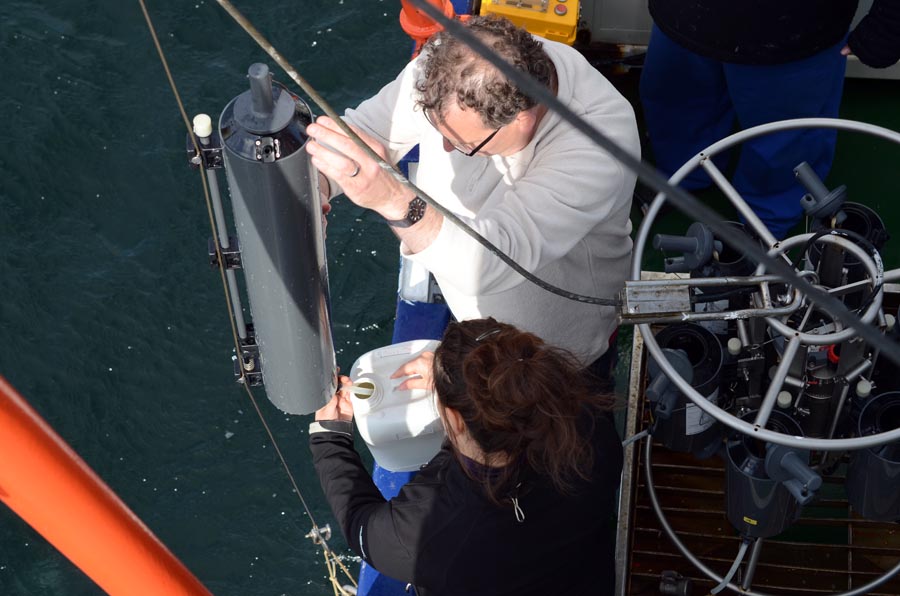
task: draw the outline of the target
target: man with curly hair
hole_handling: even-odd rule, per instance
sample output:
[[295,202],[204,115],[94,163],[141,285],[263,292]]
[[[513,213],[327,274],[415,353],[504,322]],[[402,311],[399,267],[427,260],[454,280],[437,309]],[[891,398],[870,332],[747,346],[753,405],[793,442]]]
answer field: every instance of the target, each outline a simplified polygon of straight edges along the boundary
[[[436,33],[416,59],[378,93],[345,116],[373,149],[394,165],[417,144],[421,155],[413,182],[530,272],[552,284],[582,295],[614,298],[626,279],[632,246],[629,216],[635,175],[558,116],[517,88],[496,68],[448,32]],[[307,129],[314,141],[307,146],[314,165],[329,178],[332,197],[341,190],[356,204],[380,213],[401,241],[401,255],[425,266],[436,278],[454,316],[459,320],[490,316],[531,332],[575,354],[585,367],[601,360],[616,325],[615,309],[572,301],[533,285],[451,222],[400,185],[338,129],[334,122],[323,117]],[[537,38],[500,17],[473,17],[466,22],[469,31],[514,67],[534,77],[579,116],[637,156],[641,150],[632,106],[578,52],[563,44]]]

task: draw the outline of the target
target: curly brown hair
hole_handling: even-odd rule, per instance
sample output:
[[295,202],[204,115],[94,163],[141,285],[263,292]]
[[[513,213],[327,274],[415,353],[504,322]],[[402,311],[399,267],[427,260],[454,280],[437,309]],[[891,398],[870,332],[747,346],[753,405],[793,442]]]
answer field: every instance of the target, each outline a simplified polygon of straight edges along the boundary
[[470,466],[462,465],[470,477],[484,485],[488,497],[499,505],[516,485],[526,467],[549,479],[559,493],[568,494],[577,478],[588,479],[593,463],[593,453],[589,440],[591,411],[610,409],[613,399],[608,395],[599,395],[592,391],[578,361],[570,353],[547,344],[536,336],[488,318],[450,324],[434,357],[434,383],[440,407],[453,409],[461,415],[470,436],[485,454],[487,463],[500,462],[508,464],[492,468],[476,478]]
[[[521,91],[498,70],[461,41],[442,30],[430,39],[423,50],[423,78],[416,84],[421,97],[416,101],[420,107],[442,120],[450,101],[455,101],[460,108],[474,111],[479,114],[485,127],[495,129],[510,124],[517,114],[536,105],[536,101]],[[552,88],[555,72],[555,67],[540,42],[525,30],[516,26],[506,18],[495,16],[475,16],[464,23],[470,32],[513,67],[530,75],[548,88]]]

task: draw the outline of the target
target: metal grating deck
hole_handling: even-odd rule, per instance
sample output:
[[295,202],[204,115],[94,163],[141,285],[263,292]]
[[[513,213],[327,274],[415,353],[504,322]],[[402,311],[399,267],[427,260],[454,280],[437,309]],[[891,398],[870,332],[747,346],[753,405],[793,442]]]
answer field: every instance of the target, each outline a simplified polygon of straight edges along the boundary
[[[867,521],[851,513],[844,494],[843,476],[825,477],[817,500],[804,510],[801,520],[778,537],[765,540],[750,590],[773,595],[800,596],[840,593],[867,584],[900,561],[900,524]],[[702,462],[688,454],[676,453],[654,443],[652,458],[652,469],[657,496],[669,522],[683,543],[706,565],[720,575],[725,575],[734,560],[741,542],[725,515],[725,468],[717,456]],[[620,516],[617,541],[618,595],[623,596],[659,595],[660,574],[665,570],[674,570],[693,581],[692,596],[706,594],[716,585],[691,564],[672,543],[657,519],[647,493],[643,444],[626,448],[620,511],[628,513]],[[635,329],[625,435],[630,436],[643,430],[647,415],[643,397],[646,362],[640,333]],[[869,593],[876,596],[900,596],[900,578],[895,578]],[[740,583],[740,576],[750,556],[749,552],[734,582]]]

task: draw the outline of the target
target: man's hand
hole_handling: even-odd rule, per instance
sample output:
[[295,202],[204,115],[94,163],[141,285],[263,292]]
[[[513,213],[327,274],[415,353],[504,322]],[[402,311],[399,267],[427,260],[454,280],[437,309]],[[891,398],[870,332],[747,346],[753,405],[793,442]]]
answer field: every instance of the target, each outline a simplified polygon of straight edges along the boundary
[[[390,221],[405,218],[409,202],[415,195],[404,187],[350,139],[331,118],[323,116],[306,128],[311,139],[307,146],[313,164],[319,171],[340,184],[346,196],[359,206],[374,210]],[[354,130],[383,160],[386,156],[386,150],[379,142],[354,126]]]
[[434,352],[425,352],[414,360],[409,361],[392,374],[390,378],[394,379],[404,377],[410,377],[397,387],[398,390],[419,389],[433,390],[433,370]]
[[351,380],[345,376],[339,376],[339,389],[329,403],[315,412],[315,421],[328,421],[332,420],[351,421],[353,418],[353,407],[350,398],[350,392]]

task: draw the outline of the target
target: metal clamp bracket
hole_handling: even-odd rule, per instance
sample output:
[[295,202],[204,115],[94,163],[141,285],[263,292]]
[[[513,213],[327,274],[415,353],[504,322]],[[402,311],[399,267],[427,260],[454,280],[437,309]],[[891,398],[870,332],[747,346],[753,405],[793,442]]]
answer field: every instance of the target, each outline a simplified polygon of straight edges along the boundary
[[[711,320],[733,320],[757,317],[772,317],[789,315],[799,309],[803,299],[795,288],[788,296],[780,297],[776,304],[772,299],[769,289],[769,283],[779,283],[782,279],[773,275],[758,275],[749,277],[723,277],[626,281],[621,294],[622,301],[621,322],[630,324],[680,322]],[[713,312],[694,312],[691,298],[693,289],[709,287],[724,288],[750,287],[759,285],[760,303],[757,307],[731,311]]]
[[242,262],[239,242],[236,237],[229,236],[229,247],[227,248],[220,246],[217,254],[215,243],[215,239],[211,237],[208,240],[208,253],[210,266],[214,269],[219,268],[219,259],[218,254],[221,254],[224,264],[224,269],[242,269]]
[[281,143],[277,138],[267,137],[260,137],[255,142],[255,156],[258,161],[269,163],[281,158]]
[[314,526],[304,537],[312,540],[313,544],[319,545],[324,543],[331,539],[332,533],[329,523],[322,526]]
[[235,378],[238,383],[246,383],[252,387],[263,385],[262,369],[259,348],[256,342],[254,330],[252,324],[247,324],[247,337],[240,340],[241,355],[232,355]]
[[[222,151],[221,138],[218,131],[213,131],[209,138],[204,139],[206,143],[192,133],[186,134],[186,148],[189,164],[192,169],[198,169],[202,163],[203,169],[219,169],[224,167]],[[199,157],[196,152],[196,147],[201,148]]]

